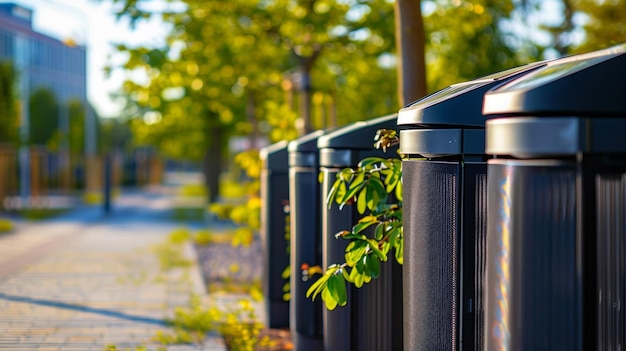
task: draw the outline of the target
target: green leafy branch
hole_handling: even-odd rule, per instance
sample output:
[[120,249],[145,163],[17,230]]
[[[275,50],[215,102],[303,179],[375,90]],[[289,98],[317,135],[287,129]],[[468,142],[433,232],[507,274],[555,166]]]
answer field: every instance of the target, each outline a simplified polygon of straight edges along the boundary
[[[334,237],[350,240],[345,251],[345,262],[330,265],[318,280],[307,290],[306,297],[314,299],[320,295],[327,308],[331,310],[347,304],[347,294],[346,281],[359,288],[380,276],[381,262],[386,262],[392,250],[398,264],[403,264],[402,188],[402,168],[400,159],[386,159],[378,157],[370,157],[362,160],[355,169],[347,168],[340,171],[327,196],[327,204],[330,208],[335,202],[342,210],[345,205],[356,205],[357,212],[363,216],[351,229],[338,232]],[[377,133],[375,146],[385,149],[397,142],[395,131],[382,130]]]

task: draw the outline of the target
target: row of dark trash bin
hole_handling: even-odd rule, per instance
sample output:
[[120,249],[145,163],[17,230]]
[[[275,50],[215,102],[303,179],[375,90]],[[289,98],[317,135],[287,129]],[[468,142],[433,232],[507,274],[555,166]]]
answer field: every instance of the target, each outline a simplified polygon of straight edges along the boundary
[[[622,305],[626,298],[626,44],[595,52],[530,64],[465,83],[453,85],[404,107],[397,114],[357,123],[331,131],[318,131],[291,142],[278,143],[262,150],[264,169],[262,177],[263,218],[262,233],[265,257],[264,287],[269,327],[291,329],[296,350],[626,350],[626,314]],[[395,157],[394,149],[384,154],[371,146],[377,129],[400,129],[400,151],[403,156],[404,266],[388,261],[378,279],[360,289],[349,290],[349,304],[328,312],[318,298],[314,303],[304,295],[314,280],[304,275],[301,267],[342,262],[347,241],[334,239],[334,233],[350,228],[359,220],[355,209],[325,206],[325,197],[340,169],[353,166],[368,156]],[[290,302],[283,301],[281,272],[290,265]],[[290,241],[285,238],[286,225],[290,233]]]

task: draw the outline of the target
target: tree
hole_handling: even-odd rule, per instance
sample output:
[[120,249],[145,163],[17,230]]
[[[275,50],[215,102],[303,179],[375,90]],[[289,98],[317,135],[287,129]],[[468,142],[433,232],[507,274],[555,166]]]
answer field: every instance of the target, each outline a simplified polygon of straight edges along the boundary
[[86,108],[81,100],[77,99],[69,100],[67,107],[69,115],[69,126],[68,145],[70,154],[75,155],[84,153],[85,145],[85,128]]
[[[566,3],[570,3],[575,17],[581,25],[582,29],[584,33],[584,37],[580,44],[574,46],[572,51],[578,53],[591,51],[606,48],[626,41],[626,25],[624,21],[626,17],[626,2],[622,0],[605,1],[599,2],[595,1],[577,0],[562,0]],[[574,36],[576,28],[569,32],[569,35]]]
[[29,144],[40,145],[47,145],[52,147],[56,147],[58,143],[59,131],[58,132],[59,122],[59,103],[54,93],[49,88],[41,87],[35,90],[31,95],[29,101]]
[[511,15],[514,8],[512,0],[500,1],[493,0],[463,1],[433,0],[423,2],[428,8],[424,20],[428,40],[426,55],[427,68],[429,73],[429,87],[431,91],[438,90],[455,83],[470,80],[525,63],[526,58],[519,59],[517,55],[521,48],[510,38],[514,34],[511,30],[507,30],[504,24],[512,20]]
[[[205,154],[206,180],[213,201],[217,195],[217,181],[228,138],[236,134],[255,135],[259,130],[259,123],[283,105],[300,113],[305,131],[325,126],[329,116],[337,116],[345,122],[373,117],[372,110],[388,113],[397,109],[395,98],[395,76],[375,61],[380,54],[393,52],[393,33],[389,30],[391,5],[385,0],[339,3],[317,0],[238,1],[234,2],[188,0],[183,11],[159,14],[173,27],[165,48],[131,48],[120,45],[118,49],[130,55],[123,69],[145,71],[148,83],[126,82],[125,89],[139,142],[148,142],[159,146],[167,154],[199,159],[199,153]],[[142,1],[122,1],[123,5],[120,15],[136,20],[155,15],[142,9]],[[385,78],[390,84],[382,84],[369,78]]]
[[119,150],[120,151],[124,151],[130,149],[132,145],[132,132],[128,122],[124,122],[114,118],[107,118],[102,121],[100,128],[99,149],[106,153]]
[[398,55],[400,64],[398,66],[398,88],[400,105],[403,106],[427,94],[425,53],[426,47],[424,22],[421,9],[421,1],[409,0],[396,0],[395,4],[396,32],[396,40],[398,44]]
[[19,121],[17,99],[17,93],[15,86],[17,78],[17,74],[11,62],[0,62],[0,143],[16,143],[18,140],[18,125]]

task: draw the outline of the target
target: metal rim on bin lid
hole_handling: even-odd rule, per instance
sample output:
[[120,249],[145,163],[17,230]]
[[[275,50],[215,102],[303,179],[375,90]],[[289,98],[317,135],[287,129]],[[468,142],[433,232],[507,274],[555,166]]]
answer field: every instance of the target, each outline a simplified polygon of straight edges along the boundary
[[482,112],[482,100],[484,93],[495,86],[545,65],[545,62],[536,62],[499,72],[470,81],[456,84],[450,86],[414,102],[401,109],[398,114],[397,124],[408,126],[435,126],[442,125],[451,126],[484,127],[485,121]]
[[492,115],[516,115],[549,116],[569,114],[606,115],[623,115],[626,111],[626,43],[607,49],[584,54],[571,56],[547,62],[544,66],[526,75],[517,78],[493,89],[484,95],[483,114],[487,116]]
[[319,138],[317,145],[319,149],[329,148],[338,149],[373,149],[375,133],[374,135],[371,130],[384,129],[396,129],[397,114],[390,115],[379,117],[365,121],[361,121],[353,123],[344,127],[339,128]]
[[484,93],[495,86],[542,66],[544,62],[530,64],[495,73],[472,81],[456,84],[415,102],[400,110],[398,116],[398,124],[409,127],[400,132],[400,152],[407,155],[419,155],[425,157],[431,157],[466,154],[484,154],[484,124],[485,120],[482,114],[482,102]]
[[288,143],[289,159],[289,166],[317,167],[318,162],[318,149],[317,147],[318,139],[326,132],[322,130],[317,130],[292,141]]
[[573,155],[579,152],[596,153],[626,152],[626,140],[617,134],[626,128],[626,44],[586,54],[572,56],[552,61],[538,70],[500,86],[485,94],[483,113],[492,119],[487,121],[486,144],[486,153],[496,155],[510,155],[522,158],[565,155]]
[[264,162],[264,168],[269,169],[276,171],[284,171],[288,170],[288,141],[281,141],[274,144],[261,148],[259,155],[260,159]]
[[324,130],[317,130],[296,139],[290,142],[288,148],[290,152],[316,152],[318,148],[317,147],[317,142],[318,138],[324,134]]

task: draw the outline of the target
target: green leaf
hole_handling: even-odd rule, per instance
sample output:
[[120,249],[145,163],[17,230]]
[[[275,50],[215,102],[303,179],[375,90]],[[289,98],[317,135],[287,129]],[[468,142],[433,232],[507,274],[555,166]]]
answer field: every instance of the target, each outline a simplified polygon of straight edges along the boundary
[[357,203],[357,210],[359,214],[364,214],[367,207],[367,188],[363,188],[360,192],[358,196]]
[[367,208],[371,211],[373,211],[378,205],[380,201],[380,197],[379,197],[377,192],[375,191],[368,191],[367,194]]
[[387,257],[386,254],[379,249],[379,242],[373,239],[368,239],[369,247],[378,257],[381,261],[387,261]]
[[316,281],[310,286],[306,293],[306,297],[309,298],[312,294],[312,300],[315,300],[316,297],[322,289],[326,286],[328,279],[328,275],[324,274],[326,275],[323,275]]
[[349,266],[354,266],[358,262],[359,262],[365,253],[367,249],[368,245],[367,241],[363,240],[358,240],[356,241],[352,241],[346,248],[346,252],[345,256],[346,262]]
[[380,262],[377,257],[372,255],[368,255],[367,257],[366,255],[366,264],[370,273],[371,278],[378,278],[380,274]]
[[369,182],[369,184],[373,190],[374,191],[375,191],[379,198],[378,202],[386,202],[387,197],[387,193],[384,186],[383,182],[378,178],[374,177],[370,177]]
[[358,167],[364,169],[364,171],[366,167],[374,164],[381,163],[385,161],[385,159],[378,157],[368,157],[363,159],[358,163]]
[[376,240],[380,240],[384,237],[386,224],[385,222],[380,222],[376,227],[374,236]]
[[377,224],[378,222],[377,218],[374,216],[367,216],[363,218],[354,226],[353,225],[352,233],[355,234],[361,233],[364,230],[372,225]]
[[402,265],[403,263],[403,241],[401,240],[400,239],[398,243],[395,247],[395,257],[397,262]]
[[355,283],[352,280],[350,273],[348,273],[346,268],[342,268],[341,271],[343,276],[345,280],[351,283]]
[[335,264],[330,266],[329,266],[325,273],[316,281],[310,286],[306,293],[306,297],[308,298],[312,295],[313,301],[317,295],[321,292],[325,291],[328,284],[329,278],[341,267]]
[[347,190],[345,181],[344,183],[342,180],[337,186],[337,189],[335,193],[335,202],[338,204],[342,204],[344,200],[344,196],[345,196]]
[[364,187],[365,183],[361,182],[356,185],[357,186],[353,186],[351,185],[350,187],[344,195],[341,200],[341,203],[342,207],[355,197],[358,191],[362,189]]
[[337,191],[339,187],[339,185],[343,182],[339,179],[336,179],[328,193],[326,200],[326,203],[329,208],[331,207],[333,201],[337,195]]
[[347,290],[345,281],[344,276],[343,274],[335,274],[337,281],[337,286],[338,292],[337,294],[339,298],[338,299],[338,304],[341,306],[345,306],[347,303]]
[[388,241],[384,241],[386,242],[381,242],[380,245],[381,245],[380,250],[386,255],[388,255],[388,253],[392,246]]
[[358,185],[364,182],[365,178],[365,173],[361,171],[357,171],[359,172],[356,172],[356,176],[354,178],[351,182],[351,187]]
[[325,305],[328,310],[333,310],[337,307],[337,302],[333,297],[329,290],[330,289],[324,289],[322,292],[322,300],[324,301]]
[[397,199],[397,200],[401,202],[403,200],[402,193],[402,183],[400,180],[396,186],[395,191],[395,195]]
[[394,188],[397,184],[399,180],[399,177],[395,174],[392,173],[391,175],[385,178],[384,182],[386,185],[385,189],[387,193],[391,193],[394,189]]
[[327,289],[330,295],[335,301],[339,300],[338,296],[336,275],[334,274],[329,276],[326,289]]
[[353,268],[350,273],[350,279],[357,288],[361,288],[363,286],[364,280],[364,275],[355,268]]
[[337,173],[337,177],[345,182],[351,182],[353,178],[355,171],[350,168],[344,168],[339,172]]
[[288,279],[290,276],[290,265],[287,265],[287,266],[283,271],[281,274],[281,277],[284,279]]
[[338,305],[343,306],[347,303],[347,292],[344,278],[342,274],[333,274],[329,279],[327,288],[331,296],[335,300]]
[[358,239],[362,238],[362,235],[360,234],[354,234],[350,231],[345,230],[335,234],[335,238],[338,239],[341,237],[341,238],[346,239]]

